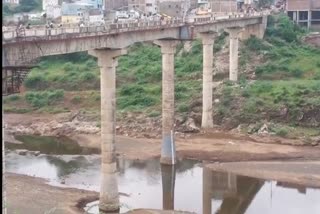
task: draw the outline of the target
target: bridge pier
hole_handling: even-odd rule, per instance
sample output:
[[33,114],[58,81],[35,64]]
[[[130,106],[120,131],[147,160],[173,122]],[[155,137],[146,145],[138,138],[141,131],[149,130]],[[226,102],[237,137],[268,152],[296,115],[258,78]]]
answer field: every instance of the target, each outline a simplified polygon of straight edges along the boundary
[[200,36],[202,40],[203,48],[203,77],[202,98],[202,125],[201,123],[202,128],[212,128],[213,126],[213,121],[212,108],[213,110],[212,101],[212,87],[213,81],[212,81],[213,59],[213,54],[214,34],[212,33],[201,33]]
[[239,35],[242,30],[242,28],[230,28],[226,30],[229,34],[230,42],[229,63],[229,80],[234,82],[238,81],[238,65],[239,39]]
[[174,126],[174,110],[175,112],[174,103],[174,56],[176,49],[176,45],[180,42],[176,40],[158,40],[153,43],[161,47],[162,59],[162,142],[161,157],[160,162],[163,164],[174,165],[176,162],[175,140],[174,133],[175,135]]
[[126,54],[126,50],[116,49],[96,49],[88,53],[98,58],[98,65],[100,68],[100,72],[101,102],[101,168],[102,174],[100,194],[99,210],[106,212],[118,211],[120,207],[117,180],[117,170],[115,152],[115,123],[116,95],[116,75],[117,57]]

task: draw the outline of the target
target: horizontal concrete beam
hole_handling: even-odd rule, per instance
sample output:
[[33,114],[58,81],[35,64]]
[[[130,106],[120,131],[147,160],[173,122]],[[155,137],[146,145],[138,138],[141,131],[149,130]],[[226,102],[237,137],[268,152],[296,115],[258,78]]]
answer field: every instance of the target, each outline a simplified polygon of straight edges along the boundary
[[18,38],[8,41],[3,42],[3,48],[5,48],[5,52],[8,65],[18,65],[43,56],[64,54],[69,53],[86,51],[94,49],[101,49],[105,48],[114,49],[120,49],[125,48],[137,42],[149,42],[162,39],[191,40],[195,38],[198,33],[207,32],[216,32],[223,29],[238,27],[244,27],[248,25],[258,24],[262,23],[262,16],[255,16],[257,17],[231,18],[227,20],[216,20],[208,19],[208,21],[197,23],[188,23],[184,24],[180,23],[173,23],[169,26],[148,26],[144,28],[126,31],[123,29],[118,30],[118,32],[101,32],[75,33],[41,37],[30,37]]

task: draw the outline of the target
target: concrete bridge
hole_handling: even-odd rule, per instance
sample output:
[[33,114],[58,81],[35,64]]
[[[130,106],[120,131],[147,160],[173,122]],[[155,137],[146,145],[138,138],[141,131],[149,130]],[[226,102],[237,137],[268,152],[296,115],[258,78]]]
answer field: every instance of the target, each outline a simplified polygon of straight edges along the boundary
[[111,211],[119,208],[119,203],[115,189],[116,179],[113,175],[116,171],[115,158],[115,136],[116,68],[118,64],[118,57],[125,54],[127,47],[137,42],[153,42],[161,48],[162,58],[162,141],[161,164],[176,164],[174,131],[174,56],[177,44],[181,41],[194,39],[200,36],[203,46],[203,97],[202,128],[213,128],[212,103],[212,81],[213,59],[213,47],[215,35],[222,30],[229,32],[230,44],[230,66],[229,77],[231,81],[238,81],[238,44],[239,38],[246,38],[252,35],[263,37],[267,22],[267,13],[236,14],[220,17],[197,18],[187,22],[180,20],[113,24],[106,26],[47,29],[43,27],[31,29],[26,29],[23,33],[11,30],[3,33],[3,46],[2,59],[5,66],[24,64],[39,57],[77,52],[86,51],[97,58],[101,73],[101,143],[102,169],[103,173],[100,202],[100,208],[107,211]]

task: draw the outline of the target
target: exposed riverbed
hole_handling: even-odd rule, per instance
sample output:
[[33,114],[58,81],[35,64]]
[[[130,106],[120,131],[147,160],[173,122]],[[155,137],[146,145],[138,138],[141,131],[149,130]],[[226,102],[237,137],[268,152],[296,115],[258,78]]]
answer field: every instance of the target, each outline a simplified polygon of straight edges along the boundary
[[[301,213],[316,214],[320,213],[320,206],[319,202],[320,194],[319,189],[285,182],[267,181],[233,174],[226,172],[216,172],[204,167],[201,162],[187,159],[179,161],[175,168],[169,167],[161,167],[158,159],[140,160],[132,160],[119,156],[117,160],[118,170],[118,181],[120,194],[121,212],[125,212],[129,210],[138,208],[171,209],[187,211],[201,214],[214,213],[220,209],[220,213],[240,212],[245,213]],[[83,153],[83,147],[77,147],[76,142],[52,138],[43,138],[36,137],[33,141],[31,136],[20,138],[25,144],[9,144],[6,154],[7,171],[25,175],[46,178],[49,185],[64,187],[72,187],[85,190],[100,191],[100,156],[93,151],[87,151]],[[24,149],[40,151],[40,155],[36,156],[28,152],[24,155],[19,155],[15,149]],[[97,201],[87,204],[86,210],[90,213],[97,213]],[[68,154],[68,148],[78,148],[76,153]]]

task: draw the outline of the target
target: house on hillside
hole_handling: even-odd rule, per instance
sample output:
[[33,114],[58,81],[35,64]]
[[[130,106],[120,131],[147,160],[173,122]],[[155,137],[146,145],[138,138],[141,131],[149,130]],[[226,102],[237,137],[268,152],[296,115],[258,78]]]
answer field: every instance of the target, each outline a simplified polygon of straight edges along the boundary
[[94,7],[92,4],[82,3],[67,3],[63,2],[62,5],[62,13],[61,20],[62,24],[72,24],[79,23],[84,21],[86,12],[90,10],[90,9],[94,9]]
[[167,16],[174,17],[182,17],[186,15],[188,11],[189,11],[193,8],[191,7],[196,5],[194,0],[160,0],[159,5],[159,12],[162,14],[169,15]]
[[84,12],[84,22],[90,24],[104,24],[104,15],[102,10],[98,9],[91,9]]
[[62,0],[43,0],[42,5],[43,10],[46,14],[48,19],[55,19],[61,17],[61,10]]
[[308,28],[313,28],[320,29],[320,1],[318,0],[287,0],[286,7],[286,9],[287,13],[291,20],[302,26],[304,26]]
[[130,1],[126,0],[104,0],[104,10],[108,11],[123,10],[124,8],[128,8],[128,2]]

